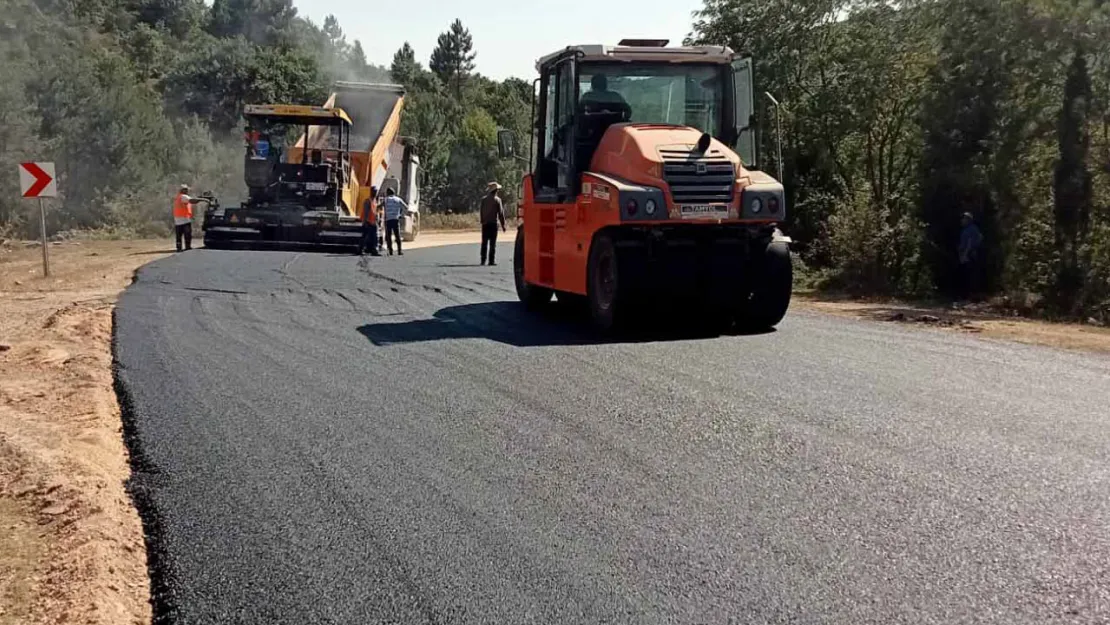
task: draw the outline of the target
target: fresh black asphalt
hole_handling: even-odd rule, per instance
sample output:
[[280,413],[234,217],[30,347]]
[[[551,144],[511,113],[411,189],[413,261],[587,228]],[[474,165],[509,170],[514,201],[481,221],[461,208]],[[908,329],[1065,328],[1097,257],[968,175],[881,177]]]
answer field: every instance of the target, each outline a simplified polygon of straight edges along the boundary
[[[525,313],[512,288],[511,245],[501,244],[498,268],[478,267],[476,246],[436,247],[375,259],[307,252],[194,250],[148,264],[125,292],[116,313],[117,378],[136,473],[131,484],[149,532],[157,621],[175,623],[833,624],[1110,623],[1110,359],[792,310],[776,332],[746,336],[650,336],[622,342],[596,342],[574,312]],[[697,326],[697,318],[668,313],[659,326]]]

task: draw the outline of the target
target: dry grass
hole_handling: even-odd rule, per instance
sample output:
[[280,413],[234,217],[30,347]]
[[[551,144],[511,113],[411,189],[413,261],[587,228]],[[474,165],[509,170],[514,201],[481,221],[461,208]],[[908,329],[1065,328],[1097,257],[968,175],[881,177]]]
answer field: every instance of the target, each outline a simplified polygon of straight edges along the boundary
[[479,230],[480,226],[477,213],[453,214],[429,213],[427,214],[421,214],[421,222],[420,226],[422,231],[448,231],[471,230]]

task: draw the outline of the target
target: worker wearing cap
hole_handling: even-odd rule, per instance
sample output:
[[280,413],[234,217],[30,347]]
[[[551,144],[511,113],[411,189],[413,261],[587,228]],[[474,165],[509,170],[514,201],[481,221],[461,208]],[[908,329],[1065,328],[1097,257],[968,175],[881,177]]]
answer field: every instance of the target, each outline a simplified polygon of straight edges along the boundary
[[502,186],[496,182],[490,182],[487,186],[487,195],[481,200],[479,215],[481,226],[481,264],[485,265],[488,257],[490,267],[495,265],[496,247],[498,233],[497,229],[499,221],[502,232],[506,230],[505,218],[502,201],[498,194]]
[[182,183],[179,188],[179,192],[174,196],[172,210],[175,228],[176,248],[178,252],[183,251],[183,239],[184,241],[184,250],[190,250],[192,238],[193,205],[201,200],[188,196],[189,186]]
[[364,255],[369,253],[370,255],[379,256],[377,226],[377,211],[375,202],[378,191],[377,186],[372,186],[369,197],[365,200],[362,209],[362,230],[363,234],[360,246],[360,253]]

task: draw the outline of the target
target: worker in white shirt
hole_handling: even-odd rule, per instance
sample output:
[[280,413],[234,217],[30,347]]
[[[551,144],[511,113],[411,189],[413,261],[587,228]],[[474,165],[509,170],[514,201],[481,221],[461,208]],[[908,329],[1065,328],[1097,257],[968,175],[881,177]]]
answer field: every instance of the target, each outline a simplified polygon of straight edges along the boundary
[[386,197],[384,203],[385,222],[386,226],[385,237],[388,252],[389,256],[393,254],[393,245],[392,238],[396,238],[397,249],[398,255],[403,255],[399,223],[400,218],[408,208],[407,204],[401,198],[396,196],[394,189],[391,187],[386,189]]

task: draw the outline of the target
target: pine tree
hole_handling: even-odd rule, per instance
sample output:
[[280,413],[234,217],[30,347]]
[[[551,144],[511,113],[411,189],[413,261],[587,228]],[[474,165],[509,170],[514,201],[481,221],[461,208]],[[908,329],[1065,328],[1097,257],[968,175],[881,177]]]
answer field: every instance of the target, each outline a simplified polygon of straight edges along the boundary
[[345,45],[345,39],[343,31],[335,15],[330,14],[324,19],[323,32],[334,47],[341,48]]
[[356,40],[349,48],[347,56],[349,65],[358,72],[361,76],[366,73],[367,66],[369,65],[365,52],[360,40]]
[[436,49],[432,53],[429,65],[430,69],[447,85],[452,86],[456,96],[461,98],[463,85],[475,66],[474,62],[476,55],[473,51],[473,42],[471,34],[463,25],[460,19],[456,19],[452,24],[449,31],[443,33],[439,36]]
[[406,41],[400,49],[395,53],[390,69],[391,76],[393,81],[406,86],[411,86],[421,69],[415,58],[415,54],[410,44]]

